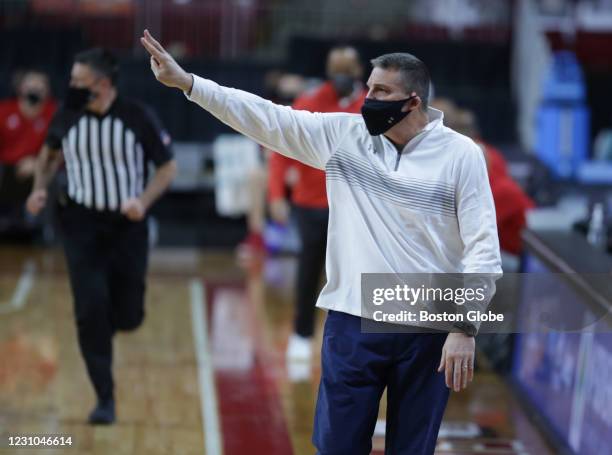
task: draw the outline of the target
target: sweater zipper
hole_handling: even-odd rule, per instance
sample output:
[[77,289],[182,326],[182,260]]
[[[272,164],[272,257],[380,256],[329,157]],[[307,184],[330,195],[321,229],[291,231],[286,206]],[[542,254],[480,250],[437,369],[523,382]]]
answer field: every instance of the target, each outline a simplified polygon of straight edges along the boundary
[[397,171],[398,169],[398,168],[402,153],[403,152],[399,151],[397,153],[397,157],[395,165],[394,171]]

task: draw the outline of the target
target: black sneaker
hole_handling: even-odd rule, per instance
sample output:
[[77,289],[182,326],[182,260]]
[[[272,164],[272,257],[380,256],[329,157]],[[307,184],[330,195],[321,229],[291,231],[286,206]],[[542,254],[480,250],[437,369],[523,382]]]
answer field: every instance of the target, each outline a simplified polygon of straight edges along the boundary
[[97,405],[94,409],[89,415],[88,422],[93,425],[109,425],[115,423],[115,403],[113,399],[103,401],[99,401]]

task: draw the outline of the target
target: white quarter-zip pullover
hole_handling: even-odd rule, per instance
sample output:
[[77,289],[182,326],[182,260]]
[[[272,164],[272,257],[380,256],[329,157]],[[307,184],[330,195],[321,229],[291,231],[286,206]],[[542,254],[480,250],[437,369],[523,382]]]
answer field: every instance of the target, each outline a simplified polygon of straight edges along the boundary
[[317,307],[361,316],[361,273],[502,273],[494,205],[482,150],[470,139],[444,126],[442,112],[429,108],[429,124],[399,152],[385,136],[370,136],[360,115],[343,113],[313,113],[280,106],[250,93],[225,87],[194,75],[193,87],[188,97],[226,124],[264,146],[326,172],[329,218],[326,264],[327,282],[318,299]]

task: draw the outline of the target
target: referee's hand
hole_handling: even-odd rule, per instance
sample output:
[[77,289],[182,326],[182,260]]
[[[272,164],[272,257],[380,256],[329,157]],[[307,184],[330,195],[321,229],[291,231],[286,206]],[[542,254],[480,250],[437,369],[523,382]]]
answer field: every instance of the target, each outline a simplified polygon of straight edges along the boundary
[[151,56],[150,58],[151,68],[157,80],[166,86],[178,88],[186,92],[190,92],[193,82],[192,75],[186,72],[149,32],[145,29],[144,36],[140,38],[142,44]]
[[467,388],[468,382],[473,381],[474,369],[475,339],[462,333],[449,333],[443,348],[440,364],[438,368],[438,372],[445,371],[446,386],[457,392],[463,389]]
[[31,192],[26,202],[26,209],[30,214],[35,216],[39,214],[41,210],[45,207],[47,199],[47,193],[46,189],[39,189]]
[[132,198],[125,200],[122,204],[121,209],[121,213],[125,216],[131,221],[141,221],[144,217],[146,213],[146,209],[142,201],[138,198]]

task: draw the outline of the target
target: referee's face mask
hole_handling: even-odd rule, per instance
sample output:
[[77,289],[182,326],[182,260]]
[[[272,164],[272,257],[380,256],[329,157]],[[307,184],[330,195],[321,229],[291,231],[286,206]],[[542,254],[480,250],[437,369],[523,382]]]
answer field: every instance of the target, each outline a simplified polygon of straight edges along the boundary
[[89,102],[93,100],[95,96],[94,92],[90,88],[84,87],[74,87],[70,86],[65,98],[65,103],[67,108],[76,110],[80,110],[85,108]]
[[75,63],[71,75],[70,85],[66,94],[65,103],[66,107],[70,109],[77,110],[85,109],[89,104],[100,96],[101,85],[103,78],[92,71],[87,65]]

